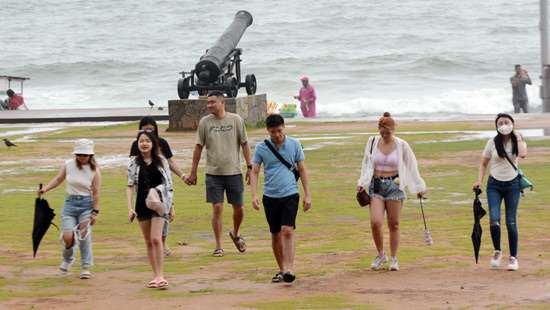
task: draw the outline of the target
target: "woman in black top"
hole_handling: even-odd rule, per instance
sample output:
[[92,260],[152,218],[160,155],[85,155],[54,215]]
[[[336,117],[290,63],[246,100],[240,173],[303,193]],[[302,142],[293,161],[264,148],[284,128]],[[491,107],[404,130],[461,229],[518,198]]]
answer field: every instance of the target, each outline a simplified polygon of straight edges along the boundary
[[[127,192],[128,214],[129,220],[132,221],[137,215],[147,248],[148,257],[154,273],[154,278],[146,286],[150,288],[167,288],[168,282],[164,279],[163,270],[163,255],[162,232],[172,203],[173,191],[173,186],[168,163],[166,159],[158,154],[158,141],[155,135],[150,132],[142,131],[137,135],[138,146],[140,153],[136,156],[131,158],[128,167],[128,187]],[[148,208],[146,204],[146,199],[151,189],[158,191],[162,206],[162,211],[154,211]],[[132,201],[134,192],[137,192],[135,207],[134,211]]]
[[[144,116],[140,121],[139,126],[139,130],[148,131],[152,133],[157,137],[161,154],[165,157],[168,162],[171,171],[175,174],[180,178],[183,179],[184,175],[182,171],[173,159],[173,154],[169,144],[166,140],[159,136],[158,131],[158,126],[154,118],[149,116]],[[169,212],[169,221],[166,222],[163,230],[162,241],[163,239],[164,252],[165,256],[169,256],[171,253],[170,249],[166,246],[166,239],[168,231],[169,222],[172,222],[175,216],[175,210],[172,205]],[[136,139],[132,144],[130,152],[130,156],[136,156],[139,154],[138,143]]]

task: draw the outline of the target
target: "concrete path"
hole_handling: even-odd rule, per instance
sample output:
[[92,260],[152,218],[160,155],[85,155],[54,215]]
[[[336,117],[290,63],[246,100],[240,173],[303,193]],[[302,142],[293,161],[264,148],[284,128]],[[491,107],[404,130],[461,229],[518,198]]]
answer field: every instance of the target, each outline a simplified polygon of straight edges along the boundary
[[158,120],[168,120],[168,108],[164,107],[161,111],[156,107],[152,109],[148,108],[118,108],[74,109],[51,109],[47,110],[11,111],[0,111],[0,124],[12,123],[35,123],[58,122],[86,122],[109,121],[129,121],[138,120],[145,116],[152,116]]

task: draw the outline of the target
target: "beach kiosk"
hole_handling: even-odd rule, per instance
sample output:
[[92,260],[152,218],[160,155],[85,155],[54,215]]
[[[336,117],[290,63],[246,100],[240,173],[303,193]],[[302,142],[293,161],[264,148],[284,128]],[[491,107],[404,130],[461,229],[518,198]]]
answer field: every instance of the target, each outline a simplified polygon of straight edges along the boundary
[[[1,96],[5,95],[7,90],[11,89],[17,94],[22,96],[23,94],[23,87],[24,81],[31,79],[27,77],[8,76],[6,75],[0,75],[0,96]],[[2,99],[2,101],[0,105],[0,110],[4,110],[4,99]]]

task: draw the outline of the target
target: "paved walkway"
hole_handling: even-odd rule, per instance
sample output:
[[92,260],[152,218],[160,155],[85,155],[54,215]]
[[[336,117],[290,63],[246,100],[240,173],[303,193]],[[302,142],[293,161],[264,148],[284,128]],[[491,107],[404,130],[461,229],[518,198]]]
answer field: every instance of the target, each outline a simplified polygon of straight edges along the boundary
[[113,121],[129,121],[138,120],[145,116],[152,116],[158,120],[168,120],[168,108],[159,109],[155,107],[154,109],[146,108],[118,108],[84,109],[52,109],[48,110],[10,111],[0,111],[0,123],[34,123],[57,122],[82,122]]

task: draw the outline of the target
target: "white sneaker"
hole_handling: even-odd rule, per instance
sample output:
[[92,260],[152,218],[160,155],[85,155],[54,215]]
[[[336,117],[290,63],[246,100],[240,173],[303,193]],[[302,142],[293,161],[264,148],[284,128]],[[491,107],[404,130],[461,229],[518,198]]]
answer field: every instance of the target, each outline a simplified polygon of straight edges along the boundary
[[74,262],[74,260],[70,261],[72,262],[67,262],[64,260],[63,260],[59,267],[59,270],[63,273],[67,273],[70,269],[72,265]]
[[398,261],[396,257],[391,257],[389,266],[388,270],[391,271],[399,271],[399,266]]
[[497,250],[495,250],[493,256],[492,255],[490,266],[493,268],[497,268],[500,266],[501,258],[502,256],[501,251]]
[[380,270],[383,264],[384,264],[388,261],[388,257],[385,255],[381,256],[379,255],[375,257],[371,265],[371,269],[374,270]]
[[510,271],[515,271],[519,269],[519,264],[517,258],[510,256],[509,261],[509,263],[507,269]]
[[80,274],[79,278],[82,279],[89,279],[93,276],[92,275],[89,269],[87,268],[82,268]]

